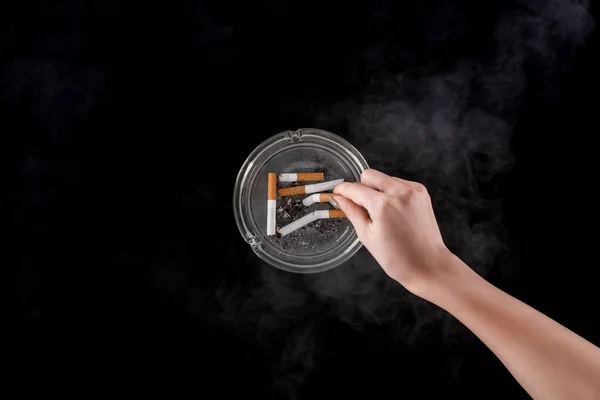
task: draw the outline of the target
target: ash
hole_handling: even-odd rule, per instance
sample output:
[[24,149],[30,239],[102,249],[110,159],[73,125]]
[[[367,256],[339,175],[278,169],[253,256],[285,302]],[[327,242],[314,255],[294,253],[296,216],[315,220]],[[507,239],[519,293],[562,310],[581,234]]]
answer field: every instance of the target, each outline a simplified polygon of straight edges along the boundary
[[[320,219],[305,226],[281,238],[277,238],[277,242],[285,252],[293,253],[298,252],[306,253],[307,250],[316,249],[324,243],[336,238],[336,234],[342,222],[342,219]],[[314,206],[306,207],[302,202],[304,196],[292,196],[288,197],[278,197],[277,220],[279,226],[284,226],[315,210]]]

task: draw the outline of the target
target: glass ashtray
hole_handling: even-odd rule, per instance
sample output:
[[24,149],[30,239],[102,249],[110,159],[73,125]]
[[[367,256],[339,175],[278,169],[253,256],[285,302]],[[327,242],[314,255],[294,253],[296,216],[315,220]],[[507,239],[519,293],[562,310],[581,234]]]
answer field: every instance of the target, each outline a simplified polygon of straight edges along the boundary
[[[361,173],[369,167],[363,156],[348,142],[335,134],[320,129],[300,129],[296,131],[286,131],[273,136],[262,143],[252,152],[243,165],[237,177],[233,198],[235,219],[241,234],[258,256],[271,265],[286,271],[301,273],[311,273],[324,271],[335,267],[350,259],[362,246],[353,227],[346,218],[336,219],[321,219],[311,223],[286,236],[266,236],[267,214],[267,197],[268,173],[324,172],[324,182],[342,178],[347,182],[359,181]],[[302,202],[307,195],[285,197],[277,196],[276,217],[276,224],[279,228],[313,211],[331,209],[331,205],[326,202],[305,207]],[[306,184],[312,184],[317,182],[284,183],[278,181],[278,188]]]

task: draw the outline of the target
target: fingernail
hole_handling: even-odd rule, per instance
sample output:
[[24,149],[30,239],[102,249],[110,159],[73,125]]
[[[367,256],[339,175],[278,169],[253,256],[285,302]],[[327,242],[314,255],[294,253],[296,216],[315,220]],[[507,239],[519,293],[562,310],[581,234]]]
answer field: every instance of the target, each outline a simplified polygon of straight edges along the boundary
[[336,209],[340,209],[339,204],[334,198],[330,196],[328,199],[329,203]]

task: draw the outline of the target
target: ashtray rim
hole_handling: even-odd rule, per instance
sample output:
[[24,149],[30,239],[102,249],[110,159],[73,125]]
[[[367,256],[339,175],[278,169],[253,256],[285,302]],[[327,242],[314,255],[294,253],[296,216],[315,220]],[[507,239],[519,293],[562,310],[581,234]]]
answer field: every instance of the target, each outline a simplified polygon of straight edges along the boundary
[[255,148],[246,159],[239,171],[236,179],[233,196],[234,217],[241,235],[258,257],[272,266],[286,271],[298,273],[313,273],[325,271],[338,266],[350,259],[362,246],[355,231],[351,234],[355,237],[350,242],[346,249],[335,257],[315,264],[299,265],[276,258],[268,252],[258,236],[251,231],[251,221],[247,220],[252,217],[244,213],[243,196],[242,192],[249,183],[250,176],[254,168],[260,168],[264,163],[259,163],[265,152],[280,144],[298,145],[304,142],[308,143],[329,144],[337,151],[343,151],[350,161],[349,167],[359,173],[369,168],[367,162],[357,149],[347,141],[339,136],[324,130],[313,128],[302,128],[295,131],[288,130],[269,137]]

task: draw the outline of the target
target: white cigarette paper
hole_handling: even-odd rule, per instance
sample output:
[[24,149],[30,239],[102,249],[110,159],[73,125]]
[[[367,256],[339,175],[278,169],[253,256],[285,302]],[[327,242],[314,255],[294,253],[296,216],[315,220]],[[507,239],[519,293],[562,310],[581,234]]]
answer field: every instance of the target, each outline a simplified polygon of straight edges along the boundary
[[329,191],[333,190],[336,186],[345,181],[343,180],[345,179],[336,179],[338,180],[334,180],[315,184],[305,185],[305,194],[314,193]]
[[316,193],[309,196],[304,199],[303,198],[303,202],[304,206],[308,206],[307,207],[315,203],[320,202],[320,193]]
[[278,178],[280,182],[297,182],[297,173],[280,173]]
[[271,236],[276,234],[276,200],[268,200],[267,219],[267,236]]
[[315,211],[310,213],[291,223],[283,227],[279,231],[280,236],[285,236],[296,230],[301,228],[306,225],[319,219],[329,218],[329,210],[321,210]]

